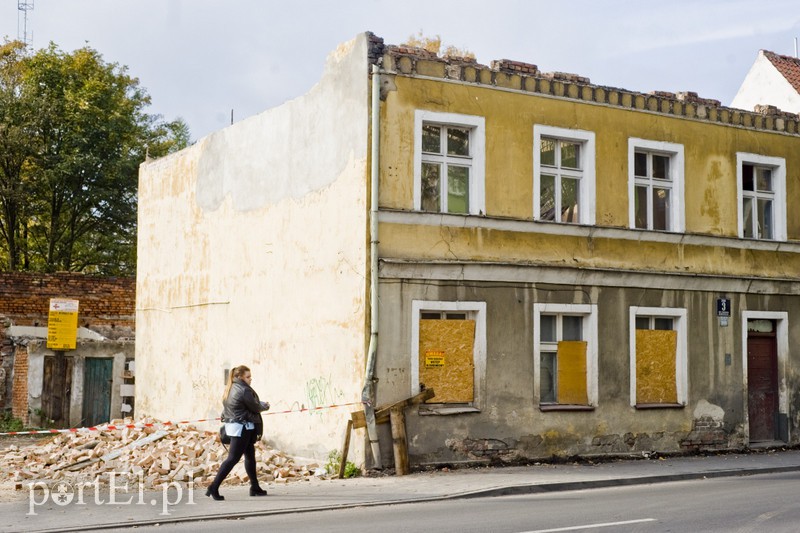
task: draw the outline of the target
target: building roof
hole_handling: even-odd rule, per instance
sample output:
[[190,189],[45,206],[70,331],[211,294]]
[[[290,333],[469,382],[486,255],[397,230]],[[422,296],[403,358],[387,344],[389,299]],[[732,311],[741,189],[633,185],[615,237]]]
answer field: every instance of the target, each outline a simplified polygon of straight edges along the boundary
[[794,57],[777,54],[771,51],[763,50],[764,55],[787,81],[788,81],[797,92],[800,93],[800,59]]

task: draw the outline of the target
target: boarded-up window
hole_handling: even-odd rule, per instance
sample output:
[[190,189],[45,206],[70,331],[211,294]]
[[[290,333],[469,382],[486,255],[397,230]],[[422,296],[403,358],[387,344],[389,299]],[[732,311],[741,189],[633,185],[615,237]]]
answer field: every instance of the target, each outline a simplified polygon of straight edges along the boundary
[[656,330],[636,329],[636,404],[678,404],[676,372],[677,330]]
[[421,319],[419,326],[419,382],[434,390],[436,396],[431,401],[435,403],[465,403],[472,402],[474,398],[474,355],[475,321],[459,319]]
[[587,388],[586,363],[587,341],[560,341],[558,345],[557,358],[557,403],[566,404],[587,405],[588,401]]

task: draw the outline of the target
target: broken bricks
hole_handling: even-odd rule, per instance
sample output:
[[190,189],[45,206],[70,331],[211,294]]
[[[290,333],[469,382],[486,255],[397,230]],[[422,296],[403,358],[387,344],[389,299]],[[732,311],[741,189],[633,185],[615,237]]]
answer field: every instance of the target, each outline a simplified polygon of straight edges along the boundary
[[[106,472],[128,473],[143,479],[144,490],[156,489],[172,482],[210,483],[227,454],[215,433],[188,426],[170,425],[158,430],[152,427],[132,428],[110,431],[104,430],[75,433],[61,433],[22,448],[12,446],[0,452],[0,482],[11,481],[16,486],[34,481],[63,480],[73,483],[107,481]],[[261,481],[288,482],[313,478],[313,469],[295,464],[294,459],[259,442],[256,446],[257,472]],[[249,482],[241,462],[225,481],[224,485],[235,485]],[[131,424],[128,420],[115,422]]]

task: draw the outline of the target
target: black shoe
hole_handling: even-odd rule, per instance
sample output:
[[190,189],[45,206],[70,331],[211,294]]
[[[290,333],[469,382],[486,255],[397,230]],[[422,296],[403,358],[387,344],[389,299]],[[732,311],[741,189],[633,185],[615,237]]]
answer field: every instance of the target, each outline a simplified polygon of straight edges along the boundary
[[[210,497],[214,500],[217,501],[221,501],[225,500],[224,496],[220,495],[218,491],[218,489],[214,489],[210,487],[206,491],[205,495]],[[251,491],[252,493],[252,488]]]
[[250,496],[265,496],[267,495],[267,491],[259,487],[251,487],[250,490]]

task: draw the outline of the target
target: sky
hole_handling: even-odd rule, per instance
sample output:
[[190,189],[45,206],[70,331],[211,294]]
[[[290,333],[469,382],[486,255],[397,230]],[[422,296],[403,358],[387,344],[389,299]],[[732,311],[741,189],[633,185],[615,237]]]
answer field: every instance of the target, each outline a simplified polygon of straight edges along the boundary
[[[400,44],[413,35],[440,36],[444,44],[474,52],[479,63],[487,65],[499,58],[536,64],[541,71],[569,72],[590,78],[592,83],[638,91],[691,91],[729,105],[761,48],[795,56],[795,39],[800,37],[800,3],[796,0],[673,0],[669,2],[649,0],[328,0],[23,0],[32,6],[27,19],[28,36],[36,50],[53,42],[65,52],[88,45],[100,52],[106,62],[127,66],[129,73],[137,78],[153,99],[149,111],[170,121],[181,116],[188,124],[194,141],[234,121],[259,113],[305,93],[320,79],[327,55],[340,44],[370,30],[390,44]],[[19,0],[0,0],[0,37],[17,38],[20,25]]]

